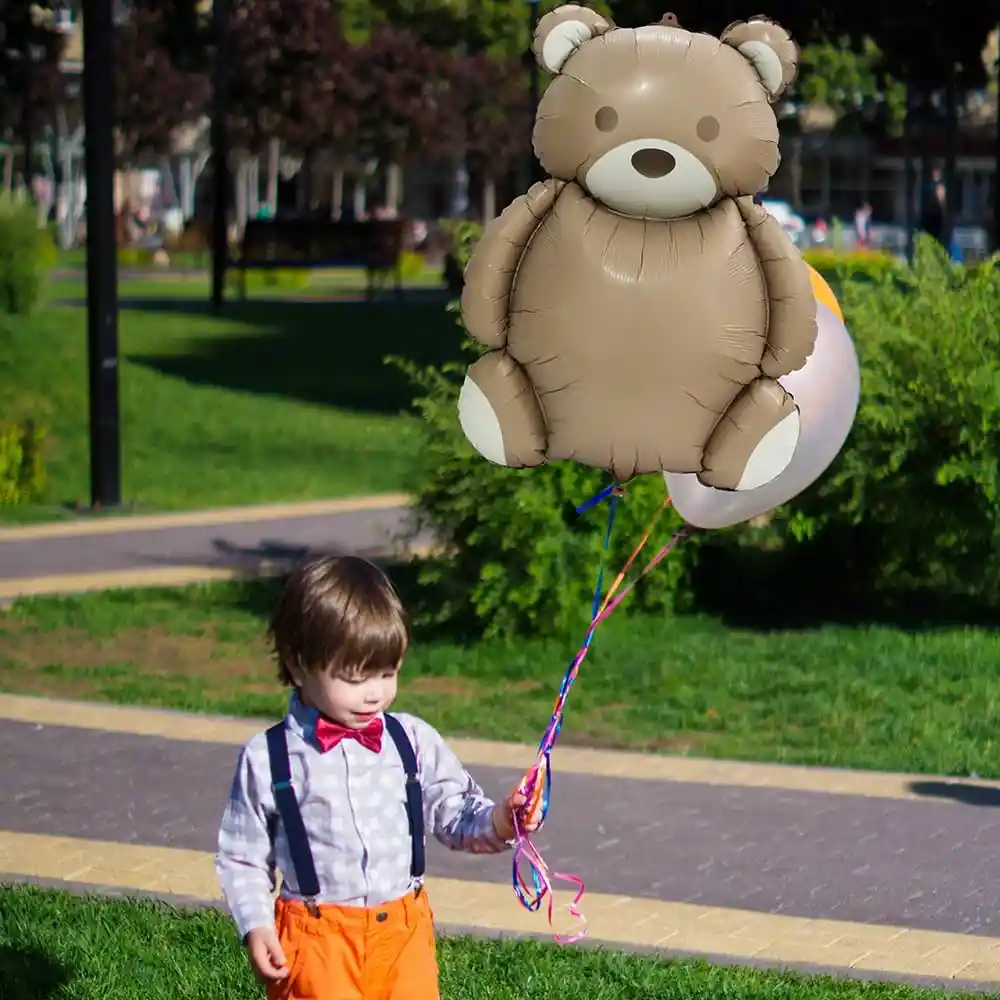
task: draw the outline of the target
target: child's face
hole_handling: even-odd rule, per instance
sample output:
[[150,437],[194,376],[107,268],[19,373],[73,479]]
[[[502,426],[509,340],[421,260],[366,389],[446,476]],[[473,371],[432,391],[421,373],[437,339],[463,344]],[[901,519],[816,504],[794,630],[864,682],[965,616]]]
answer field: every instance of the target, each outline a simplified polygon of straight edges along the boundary
[[399,666],[393,668],[366,672],[349,680],[326,671],[309,672],[296,679],[301,699],[307,706],[316,709],[329,718],[349,728],[363,729],[378,713],[387,709],[396,696]]

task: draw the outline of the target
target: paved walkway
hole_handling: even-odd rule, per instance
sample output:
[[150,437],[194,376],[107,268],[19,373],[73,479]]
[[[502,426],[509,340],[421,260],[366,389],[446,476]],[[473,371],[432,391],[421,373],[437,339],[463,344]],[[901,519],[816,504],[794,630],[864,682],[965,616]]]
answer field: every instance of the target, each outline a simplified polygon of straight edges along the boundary
[[[0,528],[0,598],[134,586],[172,586],[280,571],[309,553],[348,552],[374,557],[391,554],[407,524],[407,497],[399,493],[376,496],[292,504],[220,509],[166,515],[99,518]],[[425,540],[415,541],[417,551]]]
[[[576,750],[557,750],[553,812],[538,845],[556,870],[580,873],[588,882],[585,904],[592,940],[754,964],[779,965],[997,990],[1000,984],[1000,785]],[[238,745],[262,723],[0,695],[0,880],[31,879],[119,891],[146,891],[186,900],[218,901],[211,852]],[[544,918],[521,910],[509,886],[509,857],[466,857],[430,845],[431,889],[439,922],[446,927],[508,933],[546,933]],[[500,794],[516,781],[533,748],[455,739],[451,743],[489,793]]]

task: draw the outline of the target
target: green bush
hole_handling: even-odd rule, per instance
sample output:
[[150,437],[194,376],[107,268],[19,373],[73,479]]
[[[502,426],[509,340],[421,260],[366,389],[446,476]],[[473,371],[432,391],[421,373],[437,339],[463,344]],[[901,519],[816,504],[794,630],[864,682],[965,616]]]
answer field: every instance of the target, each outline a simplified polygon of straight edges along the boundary
[[937,243],[925,236],[918,240],[914,263],[873,281],[849,280],[840,286],[846,319],[856,343],[862,370],[862,396],[858,417],[846,447],[824,479],[791,504],[773,524],[785,542],[827,553],[853,586],[875,593],[967,601],[996,607],[1000,593],[1000,256],[976,270],[956,267]]
[[[467,442],[458,423],[457,400],[466,365],[457,362],[438,369],[395,358],[390,360],[409,376],[415,388],[415,405],[422,439],[412,491],[416,499],[416,529],[429,529],[442,544],[442,551],[421,563],[418,576],[428,607],[420,609],[423,620],[491,637],[538,633],[581,636],[586,628],[607,515],[605,503],[580,516],[574,510],[610,482],[602,473],[566,461],[535,469],[515,470],[495,466],[477,454]],[[665,498],[663,477],[649,476],[631,482],[618,506],[605,581],[609,585]],[[661,612],[683,604],[695,547],[690,538],[642,581],[626,606]],[[667,511],[635,567],[641,568],[681,525],[674,512]]]
[[31,201],[18,202],[8,195],[0,195],[0,311],[8,314],[25,315],[32,311],[40,299],[45,281],[55,264],[57,252],[47,230],[38,226],[37,209]]
[[409,250],[405,250],[400,254],[399,266],[400,272],[404,281],[412,281],[421,278],[427,269],[425,260],[422,255],[414,251]]
[[41,497],[45,484],[44,464],[42,450],[45,435],[32,420],[21,423],[0,424],[0,506],[11,506],[33,502]]
[[[247,292],[258,290],[279,290],[301,292],[309,287],[311,278],[309,270],[304,268],[286,268],[284,269],[248,269],[245,275]],[[227,282],[232,289],[238,289],[242,283],[242,275],[238,270],[230,269],[227,273]]]
[[139,269],[152,268],[154,261],[154,251],[146,248],[134,247],[120,247],[117,252],[117,259],[119,267],[125,269]]
[[897,273],[901,265],[892,255],[881,251],[861,250],[843,252],[822,248],[812,248],[802,252],[803,259],[831,284],[838,286],[848,280],[861,280],[878,281],[885,276]]

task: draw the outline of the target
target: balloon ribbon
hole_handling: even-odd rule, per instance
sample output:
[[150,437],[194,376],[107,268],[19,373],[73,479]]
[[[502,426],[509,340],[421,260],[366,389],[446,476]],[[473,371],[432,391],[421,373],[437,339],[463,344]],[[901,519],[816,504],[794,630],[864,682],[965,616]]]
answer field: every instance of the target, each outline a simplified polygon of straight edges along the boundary
[[622,588],[622,584],[632,565],[647,543],[658,521],[671,502],[666,498],[647,526],[642,537],[602,600],[601,595],[606,560],[618,504],[624,492],[623,484],[614,483],[576,509],[581,514],[610,496],[609,511],[593,599],[592,616],[584,641],[566,670],[549,723],[540,742],[534,763],[525,773],[518,787],[526,802],[514,814],[515,848],[512,869],[513,886],[520,903],[531,912],[538,911],[547,897],[547,911],[550,928],[553,921],[553,881],[566,882],[576,887],[574,898],[567,906],[568,913],[581,924],[579,931],[571,935],[553,934],[557,943],[568,944],[579,940],[586,934],[586,922],[579,904],[585,892],[585,882],[578,876],[550,871],[531,838],[542,826],[549,812],[552,782],[551,754],[560,733],[567,699],[591,646],[597,627],[609,617],[642,578],[654,569],[690,532],[687,527],[679,531],[663,546],[638,575]]

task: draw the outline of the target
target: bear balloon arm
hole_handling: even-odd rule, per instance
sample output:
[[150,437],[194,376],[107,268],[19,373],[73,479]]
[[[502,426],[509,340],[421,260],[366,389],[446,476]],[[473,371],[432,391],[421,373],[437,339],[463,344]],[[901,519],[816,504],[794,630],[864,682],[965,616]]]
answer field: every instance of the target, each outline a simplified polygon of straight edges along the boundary
[[527,193],[516,198],[501,214],[487,225],[466,266],[465,283],[461,300],[462,320],[470,336],[485,347],[495,349],[505,346],[509,324],[510,298],[516,273],[526,247],[542,221],[552,208],[566,183],[550,178],[532,186]]
[[767,346],[761,365],[762,374],[771,378],[779,378],[802,368],[813,352],[818,332],[815,299],[807,266],[775,218],[749,198],[740,198],[738,203],[763,271],[767,293],[769,314]]

